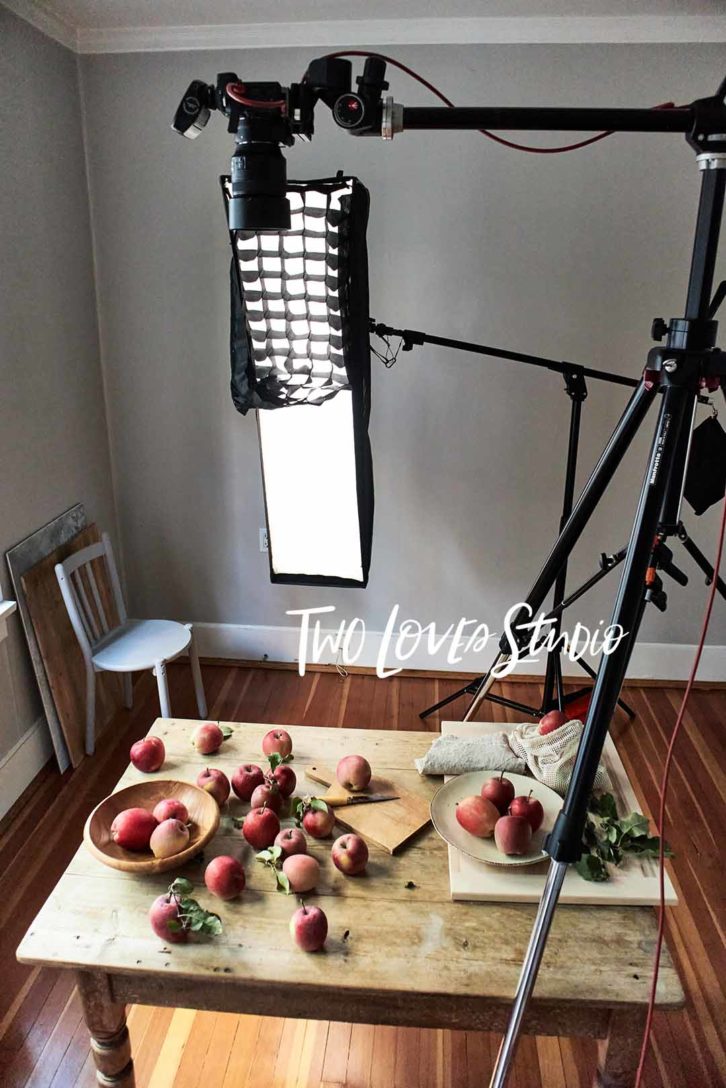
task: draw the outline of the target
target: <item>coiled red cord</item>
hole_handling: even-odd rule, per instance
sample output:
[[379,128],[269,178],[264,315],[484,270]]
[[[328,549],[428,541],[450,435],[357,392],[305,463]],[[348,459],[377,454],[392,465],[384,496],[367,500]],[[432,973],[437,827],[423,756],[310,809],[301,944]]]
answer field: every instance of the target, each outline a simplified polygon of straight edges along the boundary
[[636,1076],[635,1088],[640,1088],[648,1051],[655,1007],[660,961],[665,929],[665,854],[666,804],[669,781],[675,746],[683,723],[685,712],[700,662],[710,621],[717,588],[718,576],[726,533],[726,498],[723,509],[712,582],[705,609],[697,649],[689,677],[678,712],[666,755],[660,788],[658,831],[660,837],[659,858],[659,907],[658,928],[653,971],[646,1023],[644,1030],[640,1058]]

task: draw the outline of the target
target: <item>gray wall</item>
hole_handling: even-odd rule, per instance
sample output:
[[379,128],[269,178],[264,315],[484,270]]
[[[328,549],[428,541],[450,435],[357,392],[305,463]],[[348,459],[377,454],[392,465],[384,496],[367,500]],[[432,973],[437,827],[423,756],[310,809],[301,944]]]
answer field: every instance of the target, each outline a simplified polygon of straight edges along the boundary
[[[89,516],[115,529],[97,329],[91,241],[76,57],[0,7],[0,62],[2,154],[0,208],[3,265],[0,286],[0,554],[76,501],[85,503]],[[17,614],[9,622],[9,638],[0,645],[0,759],[37,719],[41,709]],[[5,597],[13,597],[4,560],[0,565],[0,585]]]
[[[328,603],[380,630],[394,601],[419,620],[453,621],[464,613],[497,625],[506,608],[524,594],[556,529],[569,408],[558,377],[512,364],[430,349],[402,356],[391,372],[375,365],[372,426],[377,504],[372,576],[367,592],[271,587],[257,541],[263,510],[254,421],[237,416],[228,397],[228,245],[216,176],[227,169],[233,142],[218,116],[194,145],[174,135],[168,124],[188,80],[232,69],[249,79],[298,80],[316,50],[83,56],[80,69],[87,112],[92,213],[95,226],[102,338],[126,568],[134,606],[139,612],[236,623],[289,624],[285,609]],[[618,135],[576,154],[544,157],[512,153],[471,134],[401,134],[392,144],[350,138],[336,129],[321,106],[314,142],[287,154],[290,177],[326,176],[341,167],[360,176],[371,189],[370,255],[372,314],[388,323],[565,358],[637,376],[645,360],[652,316],[681,314],[700,179],[693,155],[679,137]],[[708,94],[723,75],[726,50],[721,46],[491,47],[396,48],[395,54],[436,82],[459,103],[641,105]],[[649,439],[639,440],[576,555],[573,576],[590,574],[600,552],[624,544]],[[642,637],[647,641],[694,642],[705,592],[697,577],[687,591],[674,589],[668,615],[649,611]],[[584,414],[582,472],[592,464],[626,400],[626,391],[592,382]],[[612,583],[584,601],[580,616],[591,623],[609,616]],[[428,93],[394,72],[393,91],[408,104],[430,103]],[[714,551],[716,519],[707,515],[692,526],[706,552]],[[726,643],[726,614],[715,614],[710,641]]]

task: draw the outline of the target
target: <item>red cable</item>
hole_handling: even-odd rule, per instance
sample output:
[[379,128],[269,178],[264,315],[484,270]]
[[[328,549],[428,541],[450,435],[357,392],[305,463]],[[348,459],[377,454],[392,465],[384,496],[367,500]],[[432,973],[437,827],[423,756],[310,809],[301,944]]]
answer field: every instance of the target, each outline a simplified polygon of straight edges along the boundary
[[666,756],[660,788],[658,831],[660,837],[659,852],[659,915],[654,967],[645,1028],[635,1084],[635,1088],[640,1088],[645,1062],[647,1057],[654,1013],[661,954],[665,927],[665,846],[666,802],[670,773],[675,746],[683,721],[687,705],[700,662],[714,602],[726,531],[726,502],[725,498],[712,582],[704,614],[697,650],[675,723]]
[[[599,141],[614,133],[610,130],[602,132],[572,144],[553,147],[540,147],[521,144],[501,137],[486,129],[479,129],[480,133],[490,139],[509,148],[535,154],[555,154],[579,149]],[[345,50],[326,55],[331,58],[352,56],[379,57],[404,72],[429,90],[450,108],[454,108],[454,103],[433,84],[408,66],[387,55],[360,50]],[[674,108],[674,103],[659,104],[655,109]]]
[[287,103],[284,99],[274,100],[259,100],[251,99],[245,96],[245,85],[241,83],[228,83],[225,89],[228,96],[238,103],[251,107],[262,109],[280,109],[285,112]]

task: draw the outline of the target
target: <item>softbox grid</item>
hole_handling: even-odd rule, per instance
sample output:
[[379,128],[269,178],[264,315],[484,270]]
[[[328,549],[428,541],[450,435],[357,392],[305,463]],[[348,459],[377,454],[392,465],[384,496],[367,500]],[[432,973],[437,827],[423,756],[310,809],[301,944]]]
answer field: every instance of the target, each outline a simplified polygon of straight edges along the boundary
[[[337,179],[314,186],[290,184],[287,195],[291,206],[291,230],[278,233],[233,232],[232,242],[239,290],[244,302],[244,312],[249,354],[254,370],[254,401],[249,407],[283,407],[298,404],[318,404],[350,385],[347,361],[350,332],[344,319],[349,268],[349,241],[353,179]],[[231,195],[229,181],[225,178],[222,183],[227,201]]]
[[[273,584],[366,587],[371,557],[374,504],[373,470],[368,429],[370,410],[370,361],[368,271],[366,237],[370,194],[357,178],[339,176],[307,182],[288,182],[287,195],[291,205],[291,230],[280,233],[229,231],[232,250],[230,347],[232,400],[239,413],[257,412],[269,546],[270,577]],[[222,190],[228,212],[231,189],[229,177],[222,177]],[[286,413],[268,409],[296,408]]]

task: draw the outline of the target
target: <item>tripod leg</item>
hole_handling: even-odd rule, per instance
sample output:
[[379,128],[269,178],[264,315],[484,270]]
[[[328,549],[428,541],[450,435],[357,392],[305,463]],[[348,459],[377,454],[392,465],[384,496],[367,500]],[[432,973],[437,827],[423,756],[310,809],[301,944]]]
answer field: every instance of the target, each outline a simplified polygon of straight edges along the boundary
[[[563,529],[553,547],[525,602],[534,614],[539,610],[547,594],[553,585],[562,566],[575,546],[644,419],[655,393],[655,388],[648,388],[642,381],[634,392],[627,406],[577,501]],[[531,618],[526,609],[521,619],[526,622]]]
[[[582,405],[587,395],[587,391],[584,376],[578,380],[576,373],[565,377],[565,390],[571,401],[568,444],[562,508],[558,532],[562,533],[572,512],[574,500]],[[551,709],[555,703],[561,711],[563,706],[563,694],[560,644],[557,640],[554,648],[548,652],[542,704],[545,710]],[[564,600],[567,581],[567,558],[558,571],[555,582],[553,606]],[[561,614],[557,614],[551,630],[556,641],[561,630]]]
[[[635,711],[620,697],[617,704],[632,721],[637,716]],[[597,675],[596,671],[587,663],[580,659],[577,663],[592,679],[595,679]]]
[[643,611],[646,575],[669,481],[675,471],[672,460],[685,418],[689,420],[696,391],[670,384],[665,391],[613,613],[612,623],[619,625],[626,635],[613,653],[603,659],[599,669],[585,726],[563,807],[545,844],[553,862],[538,910],[518,985],[510,1019],[491,1081],[491,1088],[503,1088],[513,1061],[522,1022],[536,979],[567,866],[580,857],[583,830],[594,779],[608,727],[613,715]]
[[[682,542],[685,549],[705,576],[707,586],[713,582],[715,572],[713,567],[697,546],[688,535],[682,524],[680,524],[678,532],[678,538]],[[717,589],[721,596],[726,600],[726,582],[718,575],[716,575]]]
[[545,887],[538,908],[529,944],[522,969],[515,999],[507,1029],[501,1044],[496,1065],[490,1084],[490,1088],[502,1088],[506,1083],[510,1067],[514,1059],[516,1045],[521,1029],[522,1022],[536,979],[548,934],[568,865],[564,862],[552,862],[549,869]]
[[557,707],[559,710],[563,710],[565,703],[565,695],[562,672],[561,658],[558,652],[555,669],[555,684],[557,700]]
[[[559,571],[577,542],[645,417],[655,393],[655,388],[648,388],[642,381],[635,390],[598,461],[583,489],[568,519],[526,600],[533,613],[537,612],[557,577]],[[475,697],[464,716],[464,721],[470,721],[495,680],[491,678],[491,671],[504,656],[509,657],[508,648],[505,644],[501,649],[482,681]],[[523,618],[527,622],[531,616],[527,614]]]
[[494,669],[501,661],[502,665],[508,658],[505,654],[500,651],[492,663],[487,673],[482,679],[477,690],[475,695],[464,716],[463,721],[470,721],[494,684],[497,678],[494,674]]
[[452,702],[466,694],[474,694],[477,686],[480,681],[474,680],[469,684],[449,695],[435,704],[428,707],[419,714],[419,718],[423,720]]

